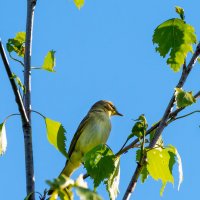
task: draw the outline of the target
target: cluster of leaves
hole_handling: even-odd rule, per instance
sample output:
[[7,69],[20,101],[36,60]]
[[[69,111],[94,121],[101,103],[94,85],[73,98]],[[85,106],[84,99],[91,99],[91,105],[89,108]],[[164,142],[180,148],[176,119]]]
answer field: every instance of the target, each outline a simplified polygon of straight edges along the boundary
[[[8,39],[8,41],[6,45],[8,51],[11,58],[18,62],[23,66],[25,66],[24,65],[23,61],[20,60],[13,57],[12,54],[12,53],[16,53],[17,55],[18,56],[23,58],[25,53],[25,42],[26,36],[25,32],[18,32],[15,37],[15,38]],[[54,68],[56,63],[55,62],[55,51],[53,50],[49,50],[47,54],[44,59],[43,64],[42,66],[37,68],[37,69],[41,69],[52,72],[55,72]],[[19,78],[15,75],[15,78]],[[35,69],[34,67],[33,69]]]
[[167,182],[174,184],[174,179],[173,175],[172,170],[176,162],[176,160],[179,166],[179,181],[178,190],[183,179],[182,164],[180,155],[178,153],[177,149],[173,146],[172,145],[164,146],[164,144],[162,138],[160,137],[156,144],[156,145],[153,149],[149,149],[146,145],[147,144],[153,139],[155,132],[155,130],[150,133],[149,139],[145,139],[147,127],[147,121],[144,115],[142,115],[135,121],[137,121],[134,125],[132,129],[132,133],[128,136],[128,140],[135,136],[139,139],[140,143],[140,147],[141,148],[136,151],[136,162],[141,163],[139,164],[143,166],[140,176],[141,174],[141,180],[143,184],[149,175],[150,176],[154,179],[163,181],[162,182],[162,186],[160,191],[160,195],[162,195]]
[[59,177],[53,181],[47,181],[51,188],[52,192],[50,199],[55,200],[59,197],[66,200],[69,199],[73,199],[72,187],[76,189],[76,193],[84,200],[90,199],[93,200],[100,199],[102,198],[95,193],[96,189],[100,184],[102,182],[105,184],[111,200],[115,200],[119,192],[118,185],[119,187],[120,173],[120,158],[115,156],[112,151],[108,146],[102,144],[95,147],[85,154],[83,159],[84,165],[86,169],[89,176],[93,179],[94,183],[94,191],[90,191],[87,186],[86,182],[83,181],[82,176],[77,179],[79,180],[74,181],[68,177],[63,176]]
[[180,7],[176,7],[176,11],[179,15],[181,19],[177,18],[170,19],[164,22],[157,27],[154,32],[153,37],[153,44],[157,44],[156,51],[158,51],[162,57],[165,57],[169,52],[169,56],[167,60],[167,63],[174,72],[178,72],[183,64],[186,58],[188,53],[193,51],[192,45],[196,43],[197,40],[194,28],[190,25],[186,23],[185,22],[184,10]]
[[73,187],[75,189],[77,194],[80,198],[80,199],[85,200],[89,199],[102,200],[102,199],[97,193],[92,191],[88,189],[87,183],[83,180],[83,175],[80,175],[76,181],[73,180],[68,177],[64,176],[58,177],[59,178],[52,180],[54,181],[47,181],[47,184],[51,187],[52,193],[49,199],[50,200],[57,200],[59,196],[61,200],[70,200],[74,198],[74,196],[72,191]]

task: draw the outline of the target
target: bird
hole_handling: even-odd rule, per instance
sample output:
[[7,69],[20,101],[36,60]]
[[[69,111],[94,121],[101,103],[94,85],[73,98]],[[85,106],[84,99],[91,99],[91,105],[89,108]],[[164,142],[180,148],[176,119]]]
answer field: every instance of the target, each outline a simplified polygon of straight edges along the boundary
[[114,115],[123,116],[122,114],[118,112],[118,111],[112,102],[105,100],[102,100],[98,101],[92,106],[87,114],[83,119],[79,125],[74,135],[69,148],[68,154],[69,158],[66,162],[64,167],[59,176],[59,177],[63,175],[69,177],[73,174],[74,171],[78,169],[81,165],[83,161],[82,160],[85,154],[98,145],[102,144],[106,144],[108,138],[110,134],[111,128],[111,122],[110,118]]

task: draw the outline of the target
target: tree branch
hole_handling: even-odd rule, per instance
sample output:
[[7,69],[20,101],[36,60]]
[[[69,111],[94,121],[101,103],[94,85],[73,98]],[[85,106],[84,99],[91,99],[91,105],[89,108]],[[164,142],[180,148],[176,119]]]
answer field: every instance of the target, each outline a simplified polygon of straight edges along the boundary
[[26,176],[26,185],[27,195],[31,193],[32,193],[30,200],[35,200],[35,190],[34,169],[33,156],[32,141],[32,137],[31,116],[31,61],[32,41],[33,25],[34,15],[34,11],[36,4],[36,0],[27,0],[27,9],[26,30],[26,37],[25,46],[24,67],[24,84],[26,88],[26,92],[24,95],[24,104],[27,116],[28,116],[29,122],[30,122],[28,126],[23,126],[24,137],[25,155]]
[[[118,156],[122,155],[122,154],[127,152],[129,150],[133,148],[138,147],[137,142],[138,144],[139,140],[138,138],[136,139],[128,145],[120,149],[115,155]],[[174,111],[171,114],[170,112],[169,119],[172,119],[176,117],[178,113],[185,109],[187,107],[182,107],[184,108],[179,108]],[[146,135],[148,135],[158,127],[160,123],[160,121],[154,125],[149,129],[147,130]],[[200,91],[198,91],[194,96],[196,99],[200,97]]]
[[[173,93],[173,94],[166,109],[162,118],[157,128],[154,136],[151,142],[150,143],[148,148],[153,148],[161,135],[164,129],[167,125],[167,122],[170,117],[171,110],[173,109],[175,101],[175,93]],[[183,67],[183,69],[181,77],[176,87],[179,88],[183,87],[183,86],[197,59],[200,54],[200,43],[199,43],[196,48],[195,52],[192,57],[187,67]],[[142,169],[143,168],[139,165],[138,164],[135,171],[124,195],[123,200],[128,200],[130,197],[136,186],[137,181]]]

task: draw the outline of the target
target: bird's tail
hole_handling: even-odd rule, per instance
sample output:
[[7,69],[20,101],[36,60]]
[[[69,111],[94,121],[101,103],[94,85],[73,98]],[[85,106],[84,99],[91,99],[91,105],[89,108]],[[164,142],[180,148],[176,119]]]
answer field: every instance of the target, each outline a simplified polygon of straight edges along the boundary
[[[69,160],[67,160],[65,166],[58,177],[58,178],[62,176],[63,175],[69,177],[70,177],[75,170],[82,164],[80,163],[73,163]],[[54,191],[51,187],[48,192],[48,195],[51,195]]]

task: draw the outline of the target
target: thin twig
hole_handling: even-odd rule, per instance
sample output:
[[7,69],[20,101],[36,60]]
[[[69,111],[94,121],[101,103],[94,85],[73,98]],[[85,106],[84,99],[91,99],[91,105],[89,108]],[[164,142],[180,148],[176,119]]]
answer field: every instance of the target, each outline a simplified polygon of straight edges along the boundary
[[29,122],[29,120],[26,113],[23,103],[22,98],[16,84],[14,79],[11,77],[13,77],[8,60],[2,43],[0,39],[0,52],[4,65],[4,66],[6,70],[7,75],[9,79],[10,83],[12,87],[13,93],[14,91],[15,100],[18,106],[18,109],[20,113],[22,120],[23,125],[28,124]]
[[174,118],[172,118],[172,119],[168,121],[168,124],[179,119],[181,119],[191,115],[195,113],[200,113],[200,110],[196,110],[196,111],[191,112],[187,114]]
[[[149,148],[153,148],[158,140],[164,129],[167,125],[167,122],[170,116],[171,111],[174,106],[175,101],[175,97],[174,92],[173,94],[166,109],[162,118],[154,135],[154,137],[151,141],[149,145]],[[200,54],[200,43],[199,43],[196,48],[195,52],[192,57],[187,67],[188,68],[183,67],[183,71],[180,79],[176,87],[179,88],[183,87],[184,84],[196,61],[198,57]],[[137,165],[136,169],[128,186],[123,198],[123,200],[128,200],[130,197],[136,186],[137,181],[140,174],[142,170],[142,167],[138,165]]]

